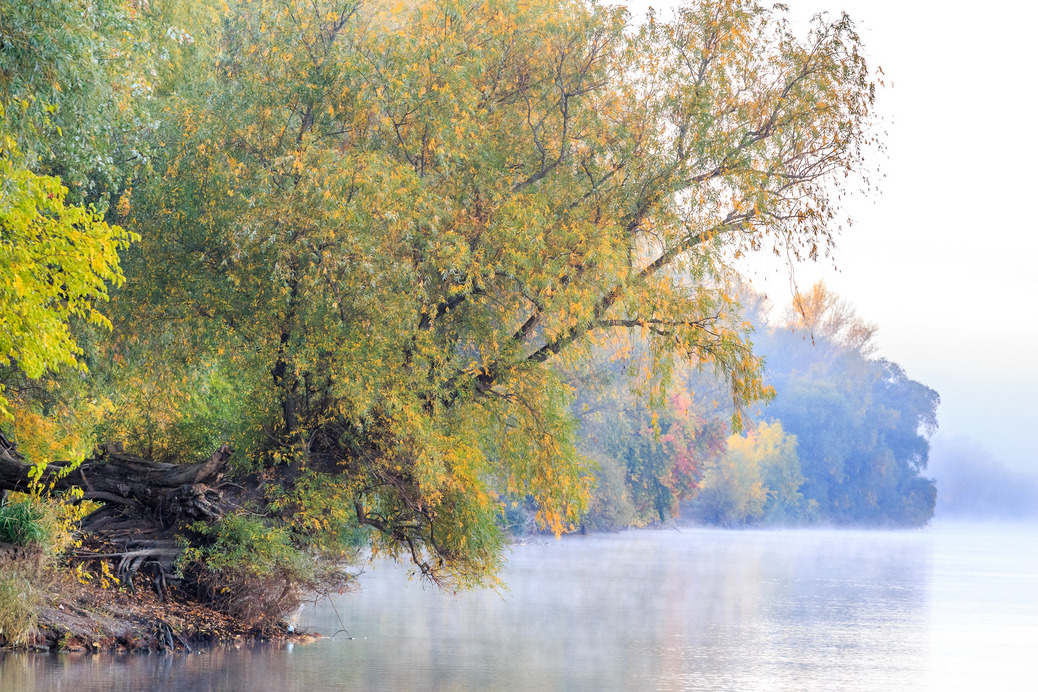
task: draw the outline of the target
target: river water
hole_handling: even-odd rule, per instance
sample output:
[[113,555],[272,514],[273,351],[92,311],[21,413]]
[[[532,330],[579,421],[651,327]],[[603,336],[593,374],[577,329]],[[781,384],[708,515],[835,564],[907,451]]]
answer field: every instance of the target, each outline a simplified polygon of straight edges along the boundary
[[919,531],[854,531],[840,530],[729,531],[687,528],[546,540],[513,548],[504,575],[509,590],[448,595],[408,579],[404,569],[384,562],[369,566],[361,577],[362,591],[304,608],[300,625],[335,637],[307,645],[220,647],[196,654],[136,655],[6,654],[0,658],[0,690],[279,690],[481,690],[1038,690],[1038,531],[1035,527],[939,524]]

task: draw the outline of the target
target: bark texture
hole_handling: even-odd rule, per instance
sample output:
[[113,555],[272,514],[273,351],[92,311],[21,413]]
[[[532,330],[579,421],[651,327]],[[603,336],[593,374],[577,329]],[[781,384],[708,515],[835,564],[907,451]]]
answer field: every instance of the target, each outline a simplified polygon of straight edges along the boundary
[[[81,525],[82,532],[92,537],[91,545],[103,547],[99,550],[82,551],[73,556],[82,559],[108,558],[118,563],[116,574],[121,578],[145,568],[151,569],[160,592],[173,571],[172,564],[182,550],[175,537],[187,525],[196,521],[215,522],[228,510],[229,502],[220,487],[232,451],[225,445],[211,455],[205,462],[193,464],[173,464],[150,461],[124,452],[119,444],[108,444],[76,467],[67,462],[55,462],[46,466],[39,482],[57,492],[79,487],[83,492],[82,499],[100,503],[101,507],[85,517]],[[30,488],[30,465],[24,462],[13,443],[0,433],[0,490],[27,492]]]

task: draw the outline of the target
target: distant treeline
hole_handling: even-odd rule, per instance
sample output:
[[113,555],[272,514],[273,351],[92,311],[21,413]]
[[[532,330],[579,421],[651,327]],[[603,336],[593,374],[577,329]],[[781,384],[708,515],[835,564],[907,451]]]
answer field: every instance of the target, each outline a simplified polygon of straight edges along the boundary
[[611,380],[595,383],[580,382],[577,408],[583,422],[584,452],[598,464],[598,483],[586,524],[591,529],[613,529],[665,520],[679,516],[717,525],[853,524],[919,526],[935,515],[936,484],[924,475],[940,397],[935,391],[909,378],[898,364],[873,356],[875,327],[854,316],[854,310],[819,283],[808,292],[798,293],[782,318],[770,317],[762,298],[746,290],[745,317],[758,325],[754,348],[766,355],[769,382],[776,392],[773,400],[761,409],[737,414],[721,405],[725,384],[701,371],[683,373],[681,390],[671,389],[652,406],[630,393],[631,371],[652,354],[625,353],[608,360]]
[[963,436],[942,436],[935,438],[930,471],[934,477],[938,488],[938,499],[935,517],[942,519],[984,519],[1017,520],[1038,518],[1038,476],[1013,470],[996,460],[989,451]]

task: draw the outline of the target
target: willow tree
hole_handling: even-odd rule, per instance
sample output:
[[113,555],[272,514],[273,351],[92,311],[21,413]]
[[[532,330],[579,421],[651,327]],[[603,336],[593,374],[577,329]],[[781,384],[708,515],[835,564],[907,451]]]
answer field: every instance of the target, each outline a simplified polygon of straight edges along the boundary
[[[728,282],[743,252],[764,247],[807,259],[829,251],[839,218],[835,200],[844,179],[861,172],[874,89],[850,19],[817,17],[805,37],[799,39],[779,11],[739,0],[704,0],[633,27],[625,10],[580,2],[435,0],[393,6],[326,0],[251,0],[232,4],[219,24],[195,26],[178,83],[168,88],[153,181],[134,190],[129,223],[143,238],[125,264],[129,285],[119,296],[125,353],[159,343],[185,372],[213,371],[232,384],[240,425],[232,440],[245,494],[234,495],[305,544],[344,522],[367,526],[375,549],[411,559],[426,576],[457,585],[492,579],[502,542],[494,520],[507,496],[532,498],[544,527],[563,532],[586,504],[588,468],[574,450],[568,391],[554,367],[599,341],[635,336],[650,343],[649,390],[662,393],[676,358],[716,371],[728,381],[737,405],[769,396]],[[191,347],[182,359],[170,335],[182,335]]]

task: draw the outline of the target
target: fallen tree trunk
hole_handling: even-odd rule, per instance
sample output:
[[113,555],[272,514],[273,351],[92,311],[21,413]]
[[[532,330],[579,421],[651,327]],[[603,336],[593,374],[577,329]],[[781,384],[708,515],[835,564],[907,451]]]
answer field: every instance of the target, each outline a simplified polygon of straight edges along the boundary
[[[214,484],[224,475],[231,451],[225,444],[206,461],[198,464],[172,464],[152,461],[122,452],[121,445],[109,444],[77,466],[67,462],[53,462],[45,467],[39,483],[58,492],[78,487],[84,491],[83,499],[126,504],[137,502],[144,506],[156,507],[169,498],[170,493],[186,487]],[[29,492],[31,464],[25,463],[9,441],[4,437],[0,442],[0,489]]]
[[[102,552],[82,551],[71,557],[86,560],[101,558],[117,560],[117,577],[131,575],[146,566],[154,566],[156,585],[162,587],[172,572],[172,564],[183,550],[176,537],[186,526],[196,521],[211,523],[219,520],[230,507],[218,485],[227,469],[231,451],[225,444],[204,462],[184,465],[155,462],[122,452],[121,445],[109,444],[77,466],[67,462],[55,462],[45,466],[38,484],[57,493],[77,488],[82,490],[82,501],[94,501],[102,505],[81,521],[81,531],[99,540],[97,544],[107,546]],[[24,462],[14,445],[0,433],[0,490],[27,492],[31,490],[31,465]]]

